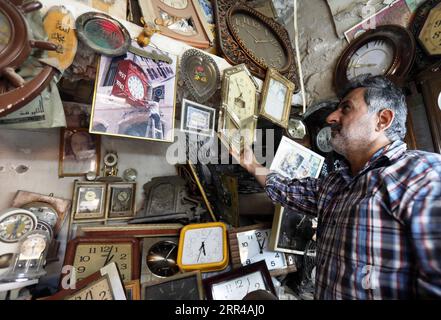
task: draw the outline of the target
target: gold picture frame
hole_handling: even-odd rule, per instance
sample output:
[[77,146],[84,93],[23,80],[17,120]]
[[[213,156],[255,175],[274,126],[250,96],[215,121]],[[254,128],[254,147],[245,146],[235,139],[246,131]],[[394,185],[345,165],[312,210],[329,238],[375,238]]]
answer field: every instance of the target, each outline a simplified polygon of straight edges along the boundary
[[106,183],[102,182],[85,182],[75,181],[74,185],[71,220],[74,223],[101,221],[106,221]]
[[137,280],[135,280],[127,282],[124,285],[127,300],[140,300],[140,283],[139,279]]
[[108,183],[106,192],[107,196],[106,203],[106,216],[107,220],[126,220],[134,217],[136,212],[135,204],[136,192],[136,182],[115,182],[113,183]]
[[292,96],[296,86],[291,81],[284,77],[274,68],[268,68],[263,86],[260,109],[260,115],[279,126],[280,126],[286,129],[288,125],[289,118],[291,107]]

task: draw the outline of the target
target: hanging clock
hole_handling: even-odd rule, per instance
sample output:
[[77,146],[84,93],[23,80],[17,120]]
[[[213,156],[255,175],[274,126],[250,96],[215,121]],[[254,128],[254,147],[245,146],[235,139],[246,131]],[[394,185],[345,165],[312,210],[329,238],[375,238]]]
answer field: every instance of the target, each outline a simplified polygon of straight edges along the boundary
[[145,0],[139,2],[144,19],[153,23],[159,28],[161,34],[184,42],[192,46],[199,48],[207,48],[211,46],[210,41],[204,28],[195,6],[194,0]]
[[262,79],[265,78],[267,68],[272,67],[295,84],[296,92],[300,89],[295,63],[295,58],[287,30],[274,20],[267,17],[242,3],[229,0],[219,0],[214,2],[217,32],[220,53],[224,56],[227,61],[234,65],[245,63],[252,74]]
[[48,50],[56,50],[57,46],[49,42],[29,40],[29,29],[24,14],[40,9],[42,6],[39,2],[34,1],[23,4],[21,0],[16,0],[12,2],[8,0],[2,0],[0,3],[0,116],[4,116],[19,109],[27,104],[40,94],[46,87],[55,74],[55,70],[52,66],[45,65],[39,74],[29,81],[25,81],[20,75],[15,72],[29,56],[33,48]]
[[422,28],[418,38],[423,47],[430,56],[441,56],[441,3],[431,9],[429,14]]
[[115,96],[126,98],[126,102],[134,106],[146,106],[148,83],[148,79],[144,71],[136,64],[130,60],[124,60],[119,62],[111,94]]
[[411,68],[415,57],[415,40],[411,33],[406,29],[397,25],[384,25],[368,31],[352,41],[340,57],[335,70],[334,79],[334,83],[337,90],[344,88],[349,81],[355,77],[362,74],[383,75],[397,83],[402,82]]

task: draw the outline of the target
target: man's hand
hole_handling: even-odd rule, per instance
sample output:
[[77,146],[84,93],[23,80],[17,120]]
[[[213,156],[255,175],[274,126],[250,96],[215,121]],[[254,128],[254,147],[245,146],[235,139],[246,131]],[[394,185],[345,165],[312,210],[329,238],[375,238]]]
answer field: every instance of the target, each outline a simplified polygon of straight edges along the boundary
[[247,170],[250,174],[254,175],[257,180],[264,188],[267,174],[270,172],[267,168],[258,163],[252,150],[250,146],[245,144],[243,152],[239,155],[230,148],[230,153],[243,168]]

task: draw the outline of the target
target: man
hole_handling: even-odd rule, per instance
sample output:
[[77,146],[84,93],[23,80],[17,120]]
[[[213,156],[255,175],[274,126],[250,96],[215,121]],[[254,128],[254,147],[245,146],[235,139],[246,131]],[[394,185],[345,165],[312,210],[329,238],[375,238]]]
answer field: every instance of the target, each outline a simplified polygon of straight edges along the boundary
[[353,80],[336,110],[326,118],[332,129],[331,143],[335,151],[344,156],[348,163],[322,179],[307,178],[299,180],[288,180],[258,164],[250,148],[246,148],[241,157],[241,165],[256,177],[272,200],[305,213],[318,216],[315,299],[380,299],[441,298],[441,155],[420,151],[407,151],[403,141],[406,131],[405,125],[407,113],[404,95],[389,81],[382,76],[371,77],[364,75]]

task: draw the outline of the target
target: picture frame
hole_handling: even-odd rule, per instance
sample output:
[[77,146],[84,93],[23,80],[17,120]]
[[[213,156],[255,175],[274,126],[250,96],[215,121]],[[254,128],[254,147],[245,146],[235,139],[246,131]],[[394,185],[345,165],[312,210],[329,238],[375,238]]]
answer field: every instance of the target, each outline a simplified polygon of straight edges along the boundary
[[260,116],[261,116],[286,129],[287,128],[290,114],[292,96],[296,85],[284,77],[274,68],[269,68],[266,75],[262,91],[260,111]]
[[141,284],[142,300],[203,300],[204,298],[201,271],[193,271],[178,274],[164,279]]
[[182,224],[177,224],[166,223],[162,224],[118,224],[94,226],[88,225],[83,225],[79,227],[78,233],[90,237],[125,237],[129,236],[137,238],[155,237],[162,236],[179,236],[180,230],[183,226]]
[[177,80],[177,66],[178,56],[161,50],[160,55],[167,59],[153,60],[152,56],[159,56],[158,49],[151,46],[141,48],[134,39],[131,45],[138,54],[129,51],[126,55],[112,58],[103,56],[99,59],[92,109],[92,113],[89,130],[91,133],[172,143],[174,139],[174,129]]
[[107,183],[107,197],[106,205],[107,211],[106,216],[107,220],[121,220],[133,218],[136,212],[135,206],[136,190],[136,182],[116,182],[114,183]]
[[300,179],[308,177],[318,178],[320,174],[325,158],[300,144],[284,136],[283,136],[271,165],[270,170],[278,173],[290,179]]
[[83,128],[61,128],[60,133],[59,165],[59,177],[82,176],[92,171],[98,175],[100,167],[100,154],[101,142],[100,137],[89,133],[87,129]]
[[138,280],[134,280],[129,282],[126,282],[124,286],[127,300],[140,300],[140,285],[139,278]]
[[215,128],[216,109],[200,104],[196,102],[185,99],[184,98],[182,102],[181,125],[181,131],[193,134],[212,137],[214,136]]
[[71,219],[74,223],[98,221],[105,221],[106,217],[106,183],[102,182],[85,182],[75,181],[74,184],[73,199]]
[[298,254],[304,256],[308,243],[316,238],[317,222],[317,218],[306,215],[283,207],[277,204],[275,211],[272,225],[270,241],[269,242],[269,247],[271,250],[288,253]]
[[203,280],[203,285],[206,296],[208,300],[242,300],[247,293],[257,290],[267,290],[277,296],[270,274],[268,271],[265,261],[261,261],[215,276]]

